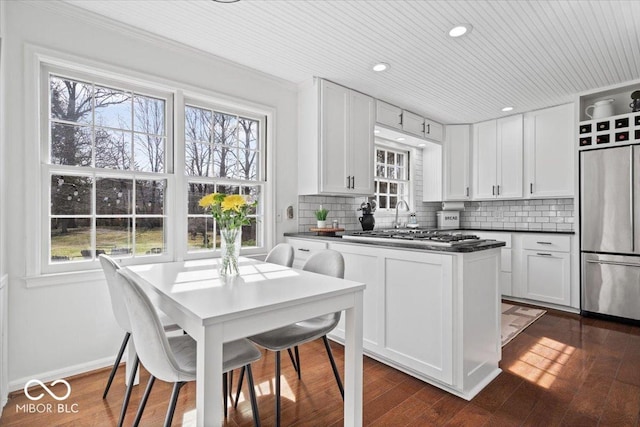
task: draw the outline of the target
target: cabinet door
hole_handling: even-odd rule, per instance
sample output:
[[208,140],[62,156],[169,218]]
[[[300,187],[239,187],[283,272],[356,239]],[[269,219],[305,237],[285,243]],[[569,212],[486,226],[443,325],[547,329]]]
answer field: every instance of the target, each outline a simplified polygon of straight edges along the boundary
[[525,298],[557,304],[570,306],[570,253],[533,250],[523,250],[523,272],[524,295],[517,295]]
[[402,130],[402,121],[401,123],[402,110],[399,108],[381,101],[377,100],[376,103],[376,122],[396,129]]
[[527,174],[525,182],[525,191],[528,197],[553,197],[574,196],[574,138],[573,134],[574,120],[574,104],[568,104],[525,114],[524,118]]
[[349,170],[347,176],[351,176],[351,193],[362,195],[372,195],[374,192],[374,137],[375,115],[374,99],[366,95],[351,90],[350,97],[350,114],[349,127],[350,131],[349,152]]
[[424,133],[425,137],[431,140],[440,142],[443,138],[443,126],[436,122],[426,119],[424,121]]
[[[380,256],[380,249],[361,247],[352,245],[330,244],[329,248],[338,251],[343,255],[345,263],[345,279],[367,284],[363,296],[363,337],[365,349],[374,350],[381,345],[381,340],[383,331],[384,305],[382,292],[384,280],[383,260]],[[341,339],[345,337],[345,319],[343,315],[338,325],[332,334]]]
[[408,111],[402,111],[402,128],[404,132],[424,138],[425,134],[425,119],[422,117]]
[[321,94],[321,153],[320,157],[321,167],[321,192],[337,194],[349,194],[347,180],[348,174],[348,154],[347,147],[349,135],[349,89],[326,81],[322,81]]
[[523,119],[522,115],[517,115],[497,120],[497,132],[498,154],[497,163],[498,167],[497,172],[497,182],[499,186],[496,190],[497,198],[521,198],[523,195]]
[[452,125],[446,127],[446,139],[444,145],[444,200],[468,200],[470,195],[469,181],[470,130],[468,125]]
[[404,365],[445,383],[452,384],[453,346],[453,286],[450,274],[453,267],[451,257],[435,256],[428,254],[416,254],[404,251],[395,251],[384,259],[385,277],[385,351],[392,358]]
[[474,169],[473,174],[474,178],[472,188],[474,198],[481,199],[490,199],[496,197],[496,190],[497,180],[496,176],[497,166],[497,133],[496,120],[479,123],[474,125],[473,146],[473,165]]

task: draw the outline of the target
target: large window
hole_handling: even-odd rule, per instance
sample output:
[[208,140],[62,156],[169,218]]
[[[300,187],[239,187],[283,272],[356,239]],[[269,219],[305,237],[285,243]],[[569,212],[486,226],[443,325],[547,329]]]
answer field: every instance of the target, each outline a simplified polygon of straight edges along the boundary
[[39,205],[40,237],[32,245],[42,253],[29,269],[31,275],[98,268],[97,257],[104,253],[121,259],[123,264],[205,257],[220,249],[218,231],[211,215],[198,206],[199,198],[210,193],[240,194],[257,203],[250,213],[251,224],[243,227],[242,239],[243,253],[260,253],[271,236],[264,226],[271,210],[271,183],[267,183],[266,139],[269,108],[222,99],[210,94],[190,92],[194,98],[185,97],[181,89],[139,80],[134,83],[126,77],[114,77],[100,71],[78,71],[74,65],[68,68],[42,63],[40,86],[40,174],[41,202],[33,202],[34,207]]
[[214,107],[193,104],[185,106],[185,172],[187,176],[188,210],[188,223],[186,229],[187,247],[190,252],[214,250],[219,247],[219,239],[215,224],[211,217],[199,207],[198,202],[201,197],[212,192],[228,194],[241,194],[253,201],[257,201],[258,208],[251,213],[251,225],[242,227],[242,247],[251,247],[262,246],[263,234],[262,225],[262,213],[265,178],[263,163],[264,141],[262,129],[264,120],[260,118],[226,111],[220,111]]
[[47,109],[43,122],[43,133],[47,150],[43,155],[48,201],[48,220],[45,247],[51,264],[95,260],[97,255],[104,253],[120,257],[154,256],[165,253],[167,249],[167,218],[165,208],[172,141],[170,127],[172,99],[170,94],[152,93],[122,84],[107,83],[71,73],[59,73],[45,68]]
[[383,210],[388,210],[395,209],[397,202],[401,199],[410,202],[409,198],[410,194],[409,179],[409,152],[404,150],[391,148],[381,145],[376,145],[375,156],[375,195],[372,199],[376,201],[378,209]]

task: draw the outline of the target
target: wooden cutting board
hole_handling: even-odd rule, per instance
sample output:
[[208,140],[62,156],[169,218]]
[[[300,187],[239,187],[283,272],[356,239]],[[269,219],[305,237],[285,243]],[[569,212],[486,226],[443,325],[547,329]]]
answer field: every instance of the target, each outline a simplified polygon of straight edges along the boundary
[[309,229],[311,232],[315,232],[319,234],[317,235],[335,235],[336,232],[341,232],[346,230],[343,228],[331,228],[333,227],[326,228],[322,228],[312,227]]

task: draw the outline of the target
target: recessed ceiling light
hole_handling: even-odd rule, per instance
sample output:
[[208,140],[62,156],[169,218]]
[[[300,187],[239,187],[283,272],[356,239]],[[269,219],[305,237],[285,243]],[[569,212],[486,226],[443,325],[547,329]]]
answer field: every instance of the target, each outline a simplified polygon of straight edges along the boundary
[[471,32],[472,28],[472,24],[459,24],[455,26],[449,31],[449,36],[455,38],[460,37]]
[[390,65],[386,63],[382,62],[378,63],[377,63],[372,67],[373,71],[380,72],[388,70],[390,67]]
[[422,143],[418,144],[418,147],[424,147],[427,145],[425,143]]
[[223,3],[234,3],[240,1],[238,0],[213,0],[214,2]]
[[403,141],[406,139],[403,137],[399,137],[395,139],[398,141]]
[[511,106],[508,106],[503,108],[502,107],[501,111],[506,112],[512,111],[515,108]]

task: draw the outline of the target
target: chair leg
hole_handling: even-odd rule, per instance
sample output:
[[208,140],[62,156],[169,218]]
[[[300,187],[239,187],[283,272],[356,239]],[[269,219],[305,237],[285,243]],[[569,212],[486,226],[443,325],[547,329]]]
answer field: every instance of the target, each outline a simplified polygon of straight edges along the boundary
[[237,408],[240,393],[243,382],[246,367],[244,365],[241,369],[235,398],[234,404],[234,408]]
[[296,361],[297,369],[298,379],[301,379],[301,367],[300,363],[299,350],[297,344],[294,348]]
[[280,420],[281,416],[280,409],[280,395],[281,391],[280,374],[281,368],[280,364],[281,360],[281,352],[276,350],[275,361],[275,366],[276,370],[275,377],[275,387],[276,397],[275,401],[276,423],[276,427],[280,427]]
[[223,399],[224,413],[224,417],[226,420],[228,413],[228,408],[227,410],[228,400],[228,375],[225,371],[225,373],[223,373]]
[[171,397],[170,404],[166,416],[164,427],[170,427],[172,422],[179,393],[180,389],[186,383],[182,382],[175,382],[174,385]]
[[290,359],[295,371],[298,372],[298,368],[296,362],[296,361],[290,347],[287,349]]
[[247,363],[246,367],[248,383],[252,409],[253,414],[254,424],[257,427],[261,426],[259,414],[257,401],[255,391],[251,365]]
[[138,369],[139,361],[137,354],[136,354],[131,372],[129,382],[128,382],[123,402],[120,417],[118,423],[118,427],[122,427],[126,412],[129,402],[137,369]]
[[155,381],[155,377],[150,374],[150,377],[142,399],[140,405],[136,414],[136,417],[133,424],[133,427],[137,427],[139,424],[144,410],[150,393]]
[[114,378],[118,367],[122,359],[123,354],[126,347],[131,334],[128,332],[126,332],[119,351],[115,361],[112,369],[105,389],[102,398],[105,399],[110,389],[110,387]]
[[331,349],[329,341],[326,335],[322,337],[325,345],[326,350],[330,360],[334,375],[340,391],[343,401],[344,399],[344,390],[342,382],[335,362]]

